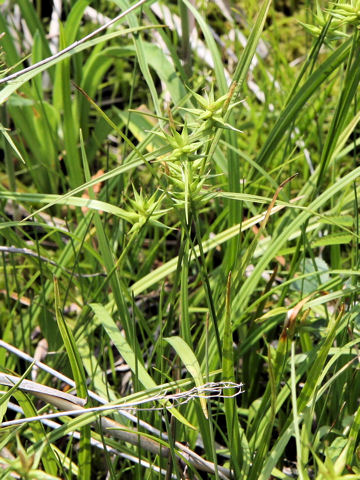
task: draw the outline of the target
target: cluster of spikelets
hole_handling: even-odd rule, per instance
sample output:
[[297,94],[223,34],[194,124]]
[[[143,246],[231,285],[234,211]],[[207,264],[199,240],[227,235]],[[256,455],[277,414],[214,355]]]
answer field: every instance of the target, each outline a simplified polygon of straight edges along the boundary
[[330,8],[324,9],[321,8],[317,1],[316,11],[313,24],[305,24],[300,22],[305,28],[310,33],[317,38],[325,32],[325,41],[328,42],[334,41],[349,36],[348,31],[349,27],[354,28],[359,28],[360,24],[360,0],[353,0],[349,2],[338,2],[340,3],[329,2]]
[[216,130],[220,128],[239,131],[226,122],[224,118],[226,112],[242,102],[230,103],[231,95],[227,94],[215,100],[213,87],[210,92],[202,96],[194,92],[191,92],[199,108],[180,108],[186,112],[187,121],[176,128],[172,120],[167,131],[152,132],[163,139],[170,152],[158,159],[162,162],[166,184],[162,186],[162,195],[154,194],[147,201],[141,193],[134,193],[134,199],[130,201],[130,206],[136,220],[132,229],[138,229],[147,221],[151,224],[161,225],[158,219],[169,209],[161,209],[161,204],[165,199],[170,202],[170,206],[183,215],[187,225],[193,213],[204,205],[214,195],[206,182],[209,178],[211,169],[208,160],[209,146]]

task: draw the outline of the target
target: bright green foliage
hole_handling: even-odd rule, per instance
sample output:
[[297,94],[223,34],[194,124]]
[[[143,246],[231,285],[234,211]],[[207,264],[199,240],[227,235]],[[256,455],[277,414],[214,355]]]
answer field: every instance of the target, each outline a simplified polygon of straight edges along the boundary
[[351,25],[357,27],[360,23],[360,2],[357,0],[353,0],[349,3],[344,2],[336,3],[329,2],[332,8],[328,9],[328,13],[337,20],[343,25],[345,24]]
[[213,84],[209,93],[205,92],[204,97],[192,91],[193,96],[202,108],[181,108],[184,110],[192,114],[195,118],[194,122],[191,125],[197,134],[203,131],[210,133],[212,128],[223,128],[241,132],[229,124],[225,122],[223,115],[227,112],[230,112],[233,108],[243,102],[241,101],[229,105],[231,98],[228,93],[215,100]]
[[129,208],[128,206],[130,220],[133,224],[133,226],[129,233],[135,232],[141,230],[143,226],[147,223],[152,226],[162,227],[166,227],[165,225],[158,221],[168,210],[161,210],[157,208],[160,205],[164,195],[159,196],[156,192],[149,198],[144,198],[142,191],[138,193],[133,186],[134,199],[129,198]]

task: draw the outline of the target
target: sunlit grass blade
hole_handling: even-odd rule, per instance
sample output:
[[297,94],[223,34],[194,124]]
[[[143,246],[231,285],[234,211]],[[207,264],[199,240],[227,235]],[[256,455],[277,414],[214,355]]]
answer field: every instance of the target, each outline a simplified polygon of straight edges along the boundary
[[[190,347],[182,338],[177,336],[170,337],[164,338],[174,349],[182,361],[188,371],[193,378],[196,386],[199,387],[200,391],[204,383],[203,379],[203,375],[199,364],[194,353]],[[205,396],[200,395],[200,402],[205,417],[208,418],[208,415]]]
[[[246,305],[247,301],[259,280],[262,271],[264,270],[270,259],[274,257],[281,247],[287,240],[293,231],[301,226],[307,219],[309,215],[304,211],[297,216],[283,231],[277,238],[273,239],[271,245],[263,255],[256,266],[252,274],[244,283],[235,301],[237,306],[239,304]],[[350,183],[354,181],[360,174],[360,168],[357,168],[342,178],[332,185],[318,197],[308,206],[311,211],[316,211],[330,199],[344,188]]]
[[306,102],[329,77],[329,76],[335,72],[346,59],[351,48],[351,41],[349,40],[335,50],[330,57],[323,62],[312,74],[289,102],[285,108],[281,113],[274,127],[270,133],[257,157],[257,161],[260,165],[264,166],[265,161],[269,161],[283,137],[289,126]]
[[[337,329],[343,317],[343,308],[338,315],[333,317],[330,324],[329,323],[327,334],[321,346],[318,348],[315,360],[307,375],[307,380],[297,400],[298,413],[300,416],[308,404],[312,396],[316,394],[316,388],[330,348],[336,335]],[[270,475],[272,470],[275,466],[279,457],[282,453],[290,437],[294,432],[294,428],[293,419],[289,419],[285,424],[283,432],[272,449],[269,458],[264,463],[259,479],[264,480]]]
[[[156,384],[137,357],[129,344],[116,326],[110,315],[102,305],[96,304],[91,304],[90,306],[112,340],[127,364],[128,364],[133,373],[137,372],[138,379],[144,387],[150,389],[154,388]],[[170,411],[176,418],[188,426],[192,427],[187,420],[173,407]]]
[[[88,398],[87,391],[86,378],[81,359],[73,334],[67,325],[62,315],[61,307],[60,294],[58,284],[58,279],[54,277],[55,310],[58,327],[59,328],[70,363],[77,389],[77,392],[80,398]],[[81,467],[80,477],[84,480],[89,480],[91,473],[91,457],[90,442],[91,434],[90,427],[87,425],[81,428],[79,459]]]
[[[231,463],[233,469],[237,476],[244,476],[244,463],[242,457],[240,437],[239,433],[240,429],[237,408],[236,399],[231,397],[234,391],[230,390],[224,400],[224,406],[226,419],[227,431],[229,442],[229,449],[232,453]],[[233,343],[233,339],[231,321],[231,271],[228,276],[226,295],[225,312],[225,323],[224,328],[222,366],[223,377],[225,381],[235,381],[235,371],[236,369],[234,361]]]

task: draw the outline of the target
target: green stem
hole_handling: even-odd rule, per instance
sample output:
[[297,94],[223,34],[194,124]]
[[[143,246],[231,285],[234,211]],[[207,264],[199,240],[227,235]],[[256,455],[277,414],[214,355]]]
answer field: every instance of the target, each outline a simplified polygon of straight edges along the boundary
[[197,215],[193,215],[196,237],[198,243],[200,254],[200,266],[201,264],[200,272],[202,280],[204,283],[206,292],[206,296],[208,303],[209,308],[214,327],[217,345],[220,361],[222,361],[222,352],[220,336],[217,317],[210,286],[206,265],[204,253],[202,245],[199,220]]

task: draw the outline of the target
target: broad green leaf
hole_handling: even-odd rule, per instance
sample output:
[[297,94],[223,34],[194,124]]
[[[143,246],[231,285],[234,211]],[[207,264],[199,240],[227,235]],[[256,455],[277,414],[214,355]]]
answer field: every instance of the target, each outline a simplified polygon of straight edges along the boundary
[[61,310],[60,296],[58,284],[58,280],[55,276],[54,279],[55,305],[55,311],[58,327],[60,331],[69,360],[71,368],[77,388],[78,394],[80,398],[87,398],[87,392],[85,372],[82,365],[81,358],[77,349],[76,343],[72,332],[66,323]]
[[188,371],[193,378],[196,386],[200,389],[199,397],[203,412],[205,417],[208,418],[208,414],[206,402],[206,398],[205,394],[201,393],[201,388],[204,384],[203,377],[200,366],[196,357],[194,353],[187,343],[179,336],[173,336],[164,338],[174,349]]
[[[90,306],[94,312],[98,320],[102,325],[118,350],[134,374],[136,373],[140,382],[145,388],[152,389],[157,386],[156,384],[137,357],[124,337],[105,308],[101,305],[97,304],[90,304]],[[175,408],[171,408],[170,411],[177,419],[189,427],[194,428],[189,423]],[[166,401],[164,405],[166,408]]]

